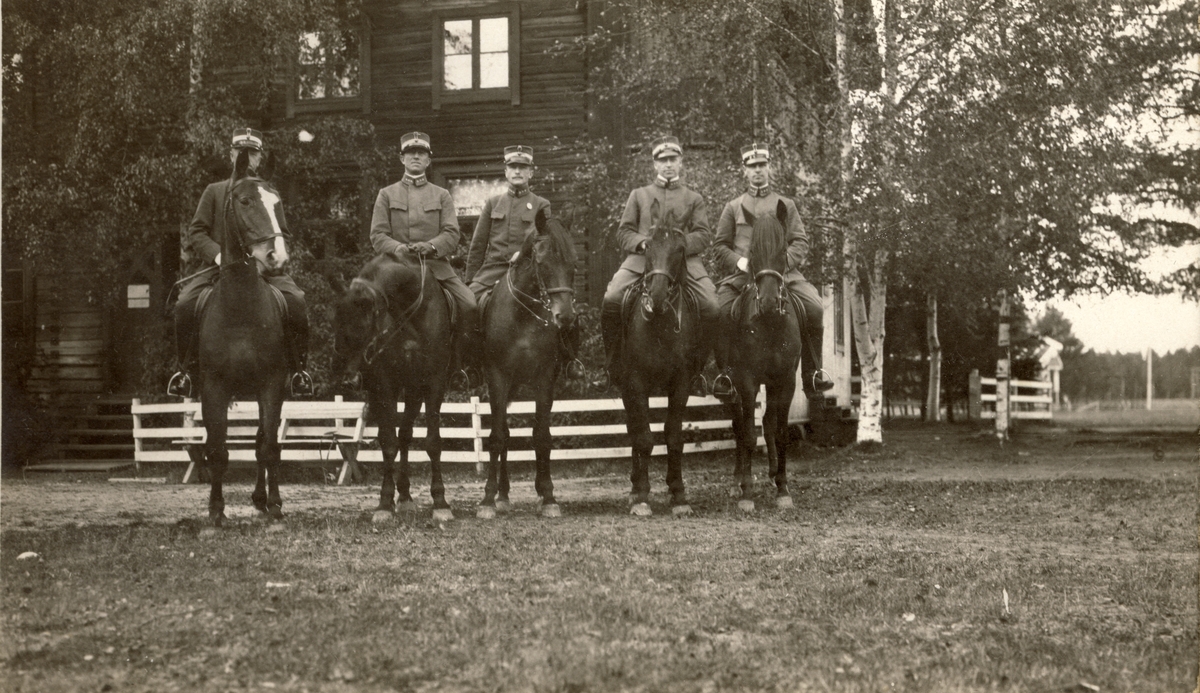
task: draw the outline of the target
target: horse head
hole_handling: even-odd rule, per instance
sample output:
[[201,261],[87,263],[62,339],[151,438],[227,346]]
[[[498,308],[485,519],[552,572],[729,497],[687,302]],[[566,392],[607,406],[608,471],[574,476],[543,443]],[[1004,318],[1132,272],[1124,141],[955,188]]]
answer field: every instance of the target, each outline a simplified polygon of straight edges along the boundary
[[380,287],[370,280],[359,276],[352,280],[346,291],[335,303],[333,320],[334,338],[334,354],[333,369],[335,374],[340,376],[343,382],[350,382],[365,364],[369,364],[374,358],[372,344],[387,321],[388,301]]
[[785,299],[786,283],[785,279],[787,246],[785,233],[787,213],[785,203],[781,199],[777,204],[775,216],[767,215],[757,218],[748,210],[743,209],[747,221],[752,227],[748,259],[750,270],[754,278],[753,288],[757,313],[764,316],[778,316],[784,314],[787,303]]
[[537,300],[556,328],[570,328],[576,320],[574,301],[574,280],[576,257],[573,241],[563,224],[554,218],[549,218],[543,209],[538,211],[535,221],[535,231],[527,236],[520,252],[520,257],[525,259],[534,276],[529,288],[531,292],[536,284]]
[[652,230],[645,246],[645,272],[643,276],[643,306],[647,313],[662,313],[668,310],[672,300],[679,296],[687,279],[686,238],[682,230],[690,220],[686,218],[677,222],[673,213],[669,211],[664,219],[659,217],[659,204],[656,199],[651,206]]
[[238,155],[225,199],[226,230],[222,251],[223,263],[235,263],[254,259],[259,273],[280,273],[289,258],[283,230],[286,225],[280,196],[269,183],[248,170],[248,154],[244,149]]

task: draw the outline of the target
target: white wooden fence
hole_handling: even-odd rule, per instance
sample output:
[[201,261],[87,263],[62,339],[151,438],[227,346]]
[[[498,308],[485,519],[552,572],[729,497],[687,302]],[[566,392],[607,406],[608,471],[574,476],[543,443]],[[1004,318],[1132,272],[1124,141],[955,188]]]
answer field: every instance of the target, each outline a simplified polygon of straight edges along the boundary
[[[1009,412],[1010,418],[1032,420],[1052,420],[1052,406],[1053,400],[1051,392],[1053,386],[1052,382],[1016,380],[1010,380]],[[978,379],[979,419],[995,419],[996,411],[995,407],[997,396],[996,391],[997,379],[982,377]],[[971,385],[972,396],[977,392],[973,377]]]
[[[328,402],[290,401],[285,403],[278,436],[284,461],[312,464],[341,464],[340,483],[358,474],[357,463],[382,463],[382,450],[370,444],[378,437],[378,427],[365,425],[365,409],[362,402]],[[200,422],[200,402],[144,404],[135,399],[131,406],[136,463],[183,462],[190,464],[185,480],[191,477],[207,434]],[[624,406],[621,399],[556,400],[551,412],[554,419],[571,413],[612,412],[614,423],[551,425],[550,433],[556,442],[551,454],[553,460],[612,459],[632,456],[623,415]],[[490,404],[474,397],[467,403],[443,403],[440,435],[444,441],[470,440],[469,449],[443,449],[442,462],[475,464],[480,470],[489,458],[484,443],[492,431],[484,426],[484,417],[491,414]],[[229,442],[231,463],[245,463],[254,461],[253,439],[256,430],[257,403],[235,401],[230,408]],[[684,433],[732,431],[732,422],[724,416],[724,404],[712,397],[689,397]],[[535,460],[535,451],[528,449],[532,426],[511,426],[509,461]],[[736,447],[731,435],[684,443],[684,454]],[[613,444],[599,447],[579,447],[561,444],[564,437],[596,438]],[[534,414],[536,404],[531,401],[510,402],[509,417]],[[667,397],[650,397],[651,416],[667,407]],[[428,462],[428,455],[415,443],[408,459],[414,462]],[[765,395],[760,389],[756,402],[755,425],[760,427]],[[447,425],[446,420],[455,417],[469,421],[467,426]],[[428,429],[416,426],[413,437],[423,439]],[[657,444],[651,454],[665,455],[665,444]],[[651,433],[661,433],[664,423],[651,423]],[[760,433],[758,445],[766,445]]]

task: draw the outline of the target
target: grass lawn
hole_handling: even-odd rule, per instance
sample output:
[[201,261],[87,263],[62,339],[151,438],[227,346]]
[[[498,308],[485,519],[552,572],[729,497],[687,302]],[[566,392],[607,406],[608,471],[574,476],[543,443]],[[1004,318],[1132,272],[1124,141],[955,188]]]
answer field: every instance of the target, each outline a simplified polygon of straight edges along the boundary
[[[654,518],[627,516],[628,470],[624,463],[559,472],[564,517],[551,521],[537,516],[527,469],[515,476],[514,513],[486,523],[473,517],[481,486],[470,470],[452,474],[449,495],[459,519],[443,525],[431,521],[426,487],[421,512],[376,526],[364,505],[289,509],[289,499],[316,490],[284,486],[284,523],[238,522],[213,536],[203,534],[201,502],[166,523],[131,511],[96,522],[25,527],[8,521],[0,538],[4,691],[806,691],[1140,691],[1192,690],[1197,680],[1197,489],[1196,440],[1180,436],[1155,439],[1156,459],[1142,437],[1031,433],[1004,447],[962,426],[911,426],[886,432],[884,448],[793,449],[793,511],[777,511],[768,503],[761,457],[755,461],[762,494],[754,514],[741,514],[730,495],[732,460],[723,454],[691,461],[684,470],[695,518],[671,518],[658,461],[653,467]],[[5,480],[0,499],[36,497],[40,482]],[[124,485],[85,481],[74,485],[82,496],[130,494]],[[226,502],[248,505],[249,484],[234,484]],[[179,486],[161,485],[153,493],[179,493]],[[189,503],[203,497],[202,489],[188,490]]]

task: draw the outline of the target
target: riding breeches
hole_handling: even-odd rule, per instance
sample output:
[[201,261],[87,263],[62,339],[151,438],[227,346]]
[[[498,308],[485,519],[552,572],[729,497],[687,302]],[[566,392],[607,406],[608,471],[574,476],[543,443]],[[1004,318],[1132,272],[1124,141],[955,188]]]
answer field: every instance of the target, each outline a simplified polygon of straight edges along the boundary
[[[716,320],[719,315],[716,288],[709,276],[694,277],[689,272],[687,280],[688,293],[695,298],[702,322],[710,323]],[[619,315],[626,290],[642,278],[643,274],[621,267],[614,275],[608,285],[603,300],[602,313],[615,313]]]

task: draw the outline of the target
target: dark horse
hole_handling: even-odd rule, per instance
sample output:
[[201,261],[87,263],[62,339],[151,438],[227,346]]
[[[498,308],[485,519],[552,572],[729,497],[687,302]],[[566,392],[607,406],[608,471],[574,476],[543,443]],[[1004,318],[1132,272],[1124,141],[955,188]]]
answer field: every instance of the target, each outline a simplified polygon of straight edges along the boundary
[[282,207],[278,194],[267,182],[248,172],[248,157],[244,149],[238,156],[222,208],[227,228],[222,241],[220,278],[204,303],[199,325],[200,404],[206,432],[205,456],[211,477],[209,511],[212,522],[219,527],[224,519],[223,477],[228,465],[227,437],[228,407],[234,397],[256,397],[260,421],[256,439],[257,483],[251,498],[256,508],[274,518],[282,518],[278,479],[280,456],[278,433],[288,374],[288,354],[283,322],[285,309],[284,297],[259,275],[280,271],[289,257],[281,229]]
[[511,264],[503,280],[497,283],[485,311],[485,366],[492,420],[489,442],[489,467],[484,499],[477,512],[478,518],[493,519],[497,510],[508,510],[509,482],[507,460],[509,433],[506,409],[518,385],[525,384],[533,389],[536,410],[533,431],[536,465],[535,487],[541,502],[541,514],[547,517],[559,517],[561,511],[554,497],[550,471],[551,438],[549,425],[556,379],[563,364],[560,347],[561,331],[571,327],[575,320],[573,289],[576,257],[572,240],[562,225],[539,210],[535,222],[536,231],[527,236],[515,262]]
[[[396,495],[403,510],[416,510],[409,488],[409,451],[413,438],[413,422],[424,404],[426,427],[425,449],[430,460],[434,520],[445,521],[454,517],[446,498],[441,469],[440,412],[448,378],[452,347],[452,331],[449,300],[422,258],[411,252],[398,257],[379,255],[366,264],[336,304],[334,320],[335,340],[335,370],[344,374],[361,373],[369,410],[378,425],[383,462],[383,476],[379,506],[373,519],[378,522],[390,518],[396,510]],[[394,475],[394,462],[398,451],[400,455],[399,476]],[[404,413],[397,415],[397,405],[403,391]]]
[[649,504],[649,460],[653,447],[649,421],[649,396],[664,390],[669,401],[664,429],[667,452],[667,483],[671,496],[672,512],[677,515],[691,514],[686,500],[682,470],[682,426],[691,384],[703,360],[703,351],[708,342],[699,333],[699,316],[693,299],[688,295],[685,235],[670,213],[660,222],[656,200],[651,209],[653,228],[645,247],[645,270],[641,282],[630,290],[638,293],[624,320],[624,339],[621,351],[621,390],[632,447],[631,496],[631,514],[644,516],[652,514]]
[[730,352],[733,356],[733,381],[737,396],[728,404],[737,441],[735,477],[740,487],[739,509],[753,511],[751,461],[757,438],[754,422],[755,396],[760,384],[766,385],[766,405],[762,423],[771,477],[776,485],[776,505],[780,508],[792,508],[786,477],[786,451],[789,441],[788,412],[796,387],[796,374],[801,354],[800,307],[791,297],[785,281],[787,247],[785,229],[787,209],[781,200],[774,216],[753,217],[747,210],[746,216],[752,227],[748,260],[753,282],[748,282],[732,308],[735,327]]

